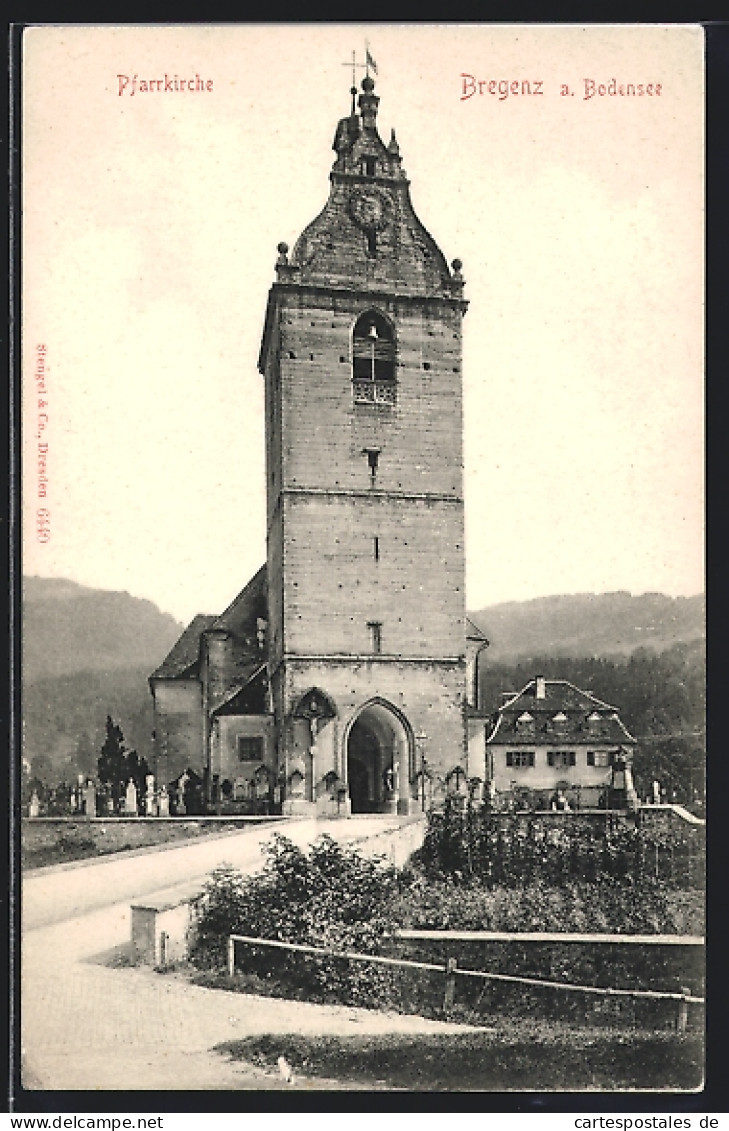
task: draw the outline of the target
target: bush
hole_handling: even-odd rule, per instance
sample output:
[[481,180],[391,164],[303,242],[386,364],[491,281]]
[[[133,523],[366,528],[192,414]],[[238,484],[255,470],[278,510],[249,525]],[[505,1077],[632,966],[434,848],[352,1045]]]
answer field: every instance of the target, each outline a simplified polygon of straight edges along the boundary
[[392,909],[400,926],[415,929],[570,932],[581,933],[672,934],[700,934],[703,928],[703,898],[700,892],[675,892],[660,882],[602,877],[592,882],[574,881],[557,886],[538,879],[522,887],[486,887],[476,879],[430,878],[423,874],[401,890]]
[[478,877],[487,886],[523,887],[538,879],[555,886],[568,885],[576,881],[591,881],[606,877],[669,882],[677,888],[703,887],[705,875],[705,850],[703,830],[652,825],[641,829],[625,822],[609,823],[573,814],[559,820],[529,814],[506,816],[469,805],[465,810],[448,798],[443,807],[430,813],[424,843],[413,859],[432,877]]
[[[230,868],[217,868],[206,885],[199,906],[199,918],[191,958],[199,968],[220,968],[225,964],[228,935],[237,934],[322,947],[338,952],[378,953],[383,935],[393,926],[388,912],[398,888],[398,872],[381,860],[365,858],[351,848],[339,844],[326,834],[319,837],[306,854],[281,834],[276,834],[265,848],[266,862],[261,873],[247,877]],[[237,965],[245,972],[306,988],[312,996],[355,1004],[379,1004],[389,1001],[392,979],[389,971],[370,964],[241,944],[237,953]]]
[[[383,860],[368,859],[324,834],[305,853],[280,834],[273,834],[262,873],[247,877],[228,867],[216,869],[206,885],[199,906],[198,930],[191,957],[201,971],[225,971],[228,936],[236,934],[326,948],[332,955],[315,955],[249,944],[236,946],[237,967],[248,990],[311,1000],[438,1014],[443,1009],[444,974],[347,960],[344,953],[384,954],[440,964],[450,955],[471,969],[583,984],[675,990],[681,984],[701,990],[701,956],[697,948],[595,947],[589,942],[564,944],[409,942],[389,937],[400,928],[503,931],[650,934],[699,933],[703,903],[699,892],[673,890],[660,881],[603,875],[592,881],[564,878],[557,884],[538,875],[520,886],[486,885],[478,876],[433,876],[411,866],[398,871]],[[595,998],[518,984],[458,979],[460,1007],[476,1011],[502,1008],[511,1013],[559,1016],[595,1020]],[[599,1001],[600,1023],[610,1023],[615,1006],[621,1017],[635,1014],[632,1000]],[[654,1009],[656,1021],[673,1017],[674,1005]],[[640,1006],[640,1017],[650,1015],[645,1003]]]

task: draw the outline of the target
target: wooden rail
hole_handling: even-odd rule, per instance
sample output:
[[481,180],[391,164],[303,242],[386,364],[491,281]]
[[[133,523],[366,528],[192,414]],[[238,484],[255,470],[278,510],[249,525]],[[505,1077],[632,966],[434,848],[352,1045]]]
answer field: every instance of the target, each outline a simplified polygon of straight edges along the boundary
[[412,940],[482,942],[572,943],[610,945],[617,944],[703,946],[706,940],[701,936],[650,934],[652,935],[628,934],[548,932],[510,932],[451,930],[403,929],[393,933],[392,938]]
[[[617,996],[657,1000],[669,1000],[678,1002],[677,1030],[686,1030],[689,1004],[705,1005],[705,999],[691,994],[684,986],[680,992],[657,991],[589,986],[521,976],[479,971],[457,966],[455,959],[449,958],[445,965],[348,951],[337,951],[327,948],[233,934],[228,938],[228,973],[232,979],[235,972],[235,944],[239,942],[253,946],[280,949],[351,961],[438,972],[445,975],[444,1007],[449,1008],[454,998],[456,975],[489,980],[522,984],[560,990],[606,996]],[[500,940],[514,941],[525,937],[522,933],[460,932],[408,932],[401,932],[400,937],[442,938],[447,934],[461,938],[466,934],[491,938],[497,933]],[[564,936],[558,934],[544,935],[540,933],[536,936],[539,941],[557,941]],[[651,942],[656,938],[674,938],[674,936],[631,936]],[[572,936],[572,941],[590,941],[591,936]],[[624,939],[629,936],[602,936],[603,940]]]

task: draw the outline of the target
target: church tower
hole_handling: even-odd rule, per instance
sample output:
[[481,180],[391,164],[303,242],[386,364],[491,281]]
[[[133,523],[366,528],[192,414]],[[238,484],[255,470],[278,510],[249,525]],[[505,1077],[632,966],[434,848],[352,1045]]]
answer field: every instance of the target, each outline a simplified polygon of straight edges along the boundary
[[394,130],[386,145],[377,132],[378,97],[368,74],[349,116],[337,123],[328,202],[293,246],[279,243],[276,279],[270,290],[259,362],[265,381],[267,503],[268,668],[278,775],[286,812],[408,812],[425,805],[431,781],[465,763],[465,628],[462,430],[462,321],[466,308],[459,260],[451,268],[414,212]]

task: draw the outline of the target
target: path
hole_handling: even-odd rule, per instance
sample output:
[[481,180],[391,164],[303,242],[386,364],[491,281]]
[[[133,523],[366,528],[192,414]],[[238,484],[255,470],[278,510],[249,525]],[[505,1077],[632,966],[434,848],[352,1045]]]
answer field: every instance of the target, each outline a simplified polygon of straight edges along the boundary
[[[275,1073],[231,1062],[211,1049],[223,1042],[261,1033],[311,1032],[321,1034],[450,1031],[463,1028],[415,1017],[233,994],[193,986],[181,977],[121,965],[130,935],[130,900],[182,876],[178,847],[130,859],[99,860],[78,869],[49,870],[26,878],[23,894],[26,923],[22,952],[22,1044],[26,1088],[71,1090],[279,1089],[283,1084]],[[260,866],[260,845],[271,833],[260,829],[220,839],[211,857],[209,842],[195,842],[185,860],[184,882],[189,882],[196,867],[203,873],[224,859],[250,871]],[[363,837],[363,829],[381,833],[388,821],[376,819],[363,826],[360,821],[293,822],[283,831],[302,846],[324,831],[349,841]],[[299,1080],[297,1088],[342,1087],[341,1083]],[[121,885],[127,893],[121,902],[115,902]]]
[[67,919],[100,907],[145,895],[159,889],[190,882],[206,876],[219,864],[225,862],[246,871],[256,870],[262,863],[261,848],[277,829],[299,846],[306,845],[323,832],[344,840],[354,840],[365,835],[373,836],[397,825],[397,817],[376,817],[363,819],[317,821],[313,819],[292,820],[271,825],[255,825],[233,832],[130,854],[123,853],[39,869],[26,873],[23,880],[23,929],[27,930]]

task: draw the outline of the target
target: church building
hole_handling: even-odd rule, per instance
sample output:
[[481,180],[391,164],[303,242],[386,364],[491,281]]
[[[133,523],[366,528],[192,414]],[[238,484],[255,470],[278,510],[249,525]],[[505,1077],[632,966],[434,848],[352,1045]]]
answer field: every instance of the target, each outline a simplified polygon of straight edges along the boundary
[[472,656],[488,643],[466,623],[462,433],[462,323],[466,308],[460,260],[449,263],[415,213],[394,130],[385,144],[377,128],[378,99],[369,73],[352,95],[351,113],[336,124],[328,201],[292,247],[281,242],[268,299],[258,365],[265,384],[267,562],[222,615],[196,616],[150,681],[155,707],[155,740],[158,782],[170,782],[187,770],[203,777],[208,806],[225,811],[264,797],[286,814],[409,813],[430,803],[434,784],[468,772],[467,706]]

